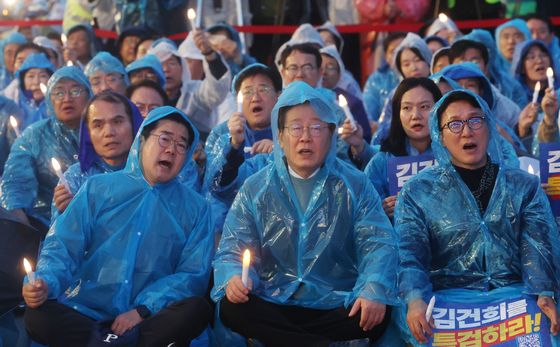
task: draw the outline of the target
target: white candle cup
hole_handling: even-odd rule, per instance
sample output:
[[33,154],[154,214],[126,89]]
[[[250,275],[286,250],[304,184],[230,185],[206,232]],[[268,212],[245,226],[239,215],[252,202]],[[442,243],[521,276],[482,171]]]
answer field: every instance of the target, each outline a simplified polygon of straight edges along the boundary
[[348,106],[348,103],[346,99],[343,95],[338,95],[338,100],[339,106],[343,109],[346,116],[349,120],[351,124],[353,130],[354,132],[357,128],[356,122]]
[[56,158],[51,158],[51,163],[54,170],[61,183],[62,184],[63,184],[68,191],[69,193],[70,191],[68,184],[68,183],[62,172],[60,164]]
[[24,268],[27,274],[28,278],[30,284],[33,285],[35,284],[35,274],[32,270],[32,268],[30,262],[25,258],[24,257],[23,262]]
[[427,321],[429,322],[432,315],[432,314],[435,304],[436,299],[433,295],[429,302],[426,312],[425,316],[426,320]]
[[537,103],[538,99],[538,95],[540,91],[541,85],[540,86],[540,81],[538,81],[535,86],[535,87],[532,98],[532,103]]
[[242,272],[242,282],[245,287],[248,287],[248,280],[249,268],[251,260],[251,255],[249,249],[245,250],[243,255]]
[[243,99],[243,95],[241,91],[237,93],[237,112],[242,113]]
[[17,119],[12,115],[9,118],[10,124],[14,131],[16,135],[16,138],[19,138],[21,135],[18,125]]
[[547,67],[546,73],[548,81],[548,87],[552,89],[553,93],[554,91],[554,73],[552,68],[550,66],[548,69]]

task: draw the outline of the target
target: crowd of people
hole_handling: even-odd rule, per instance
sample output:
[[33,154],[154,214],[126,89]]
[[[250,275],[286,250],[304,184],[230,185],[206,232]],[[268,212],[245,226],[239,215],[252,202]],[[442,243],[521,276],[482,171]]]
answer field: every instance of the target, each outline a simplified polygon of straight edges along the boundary
[[[547,193],[549,186],[520,168],[520,157],[539,158],[540,144],[559,142],[560,45],[548,18],[533,15],[504,22],[494,33],[478,28],[464,35],[450,18],[436,19],[422,37],[412,32],[392,32],[383,40],[383,62],[362,87],[343,63],[344,39],[330,21],[318,27],[303,23],[274,54],[274,66],[267,66],[245,52],[239,33],[227,23],[193,29],[179,45],[165,37],[154,37],[138,26],[121,31],[114,56],[100,45],[90,24],[77,24],[64,32],[35,37],[31,42],[19,32],[8,33],[0,44],[0,207],[23,224],[33,227],[43,240],[35,266],[22,285],[25,331],[35,343],[51,346],[91,346],[101,343],[146,346],[208,345],[327,346],[337,342],[361,340],[367,346],[420,346],[431,339],[434,322],[427,304],[432,297],[481,302],[518,295],[532,297],[548,321],[554,346],[560,323],[555,299],[560,292],[560,235]],[[397,194],[391,187],[389,164],[394,158],[430,156],[437,162],[409,179]],[[0,347],[12,343],[0,334]],[[0,322],[15,318],[4,314]]]

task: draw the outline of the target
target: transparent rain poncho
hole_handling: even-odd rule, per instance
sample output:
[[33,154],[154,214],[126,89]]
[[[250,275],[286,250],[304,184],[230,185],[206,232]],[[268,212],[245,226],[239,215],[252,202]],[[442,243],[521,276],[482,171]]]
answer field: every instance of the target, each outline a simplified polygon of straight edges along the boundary
[[242,254],[245,249],[250,249],[253,255],[249,275],[253,282],[253,294],[273,303],[320,309],[329,309],[350,305],[359,297],[390,304],[395,304],[396,238],[389,221],[382,210],[379,198],[364,174],[336,158],[336,131],[332,135],[331,144],[323,166],[319,170],[307,209],[302,211],[296,196],[278,139],[278,113],[281,108],[309,103],[325,123],[337,124],[339,118],[331,103],[321,93],[303,82],[296,81],[290,84],[283,92],[273,110],[272,121],[274,144],[273,162],[248,179],[239,192],[226,218],[222,236],[214,262],[214,286],[211,297],[217,302],[223,297],[228,280],[234,275],[240,275]]
[[364,105],[368,114],[369,119],[377,121],[381,115],[382,110],[389,97],[390,92],[399,85],[399,75],[391,67],[388,63],[384,62],[382,66],[372,74],[368,78],[364,87],[363,98]]
[[132,62],[126,66],[126,72],[130,78],[130,74],[135,71],[145,69],[151,69],[155,73],[158,78],[159,85],[164,89],[166,81],[165,76],[162,65],[156,56],[152,54],[147,54],[139,59]]
[[64,171],[78,160],[78,129],[70,129],[56,118],[50,96],[53,89],[61,79],[68,79],[76,81],[83,86],[88,94],[92,96],[88,80],[79,68],[73,66],[60,68],[51,77],[48,82],[46,95],[47,111],[49,118],[34,123],[23,131],[22,135],[14,141],[4,168],[4,173],[0,187],[2,192],[0,199],[2,206],[8,210],[23,209],[26,214],[37,219],[46,225],[50,224],[52,197],[58,179],[51,164],[51,158],[56,157]]
[[14,74],[8,71],[5,66],[4,56],[4,52],[5,48],[8,44],[17,44],[21,45],[27,42],[27,40],[24,35],[18,32],[14,32],[4,39],[0,41],[0,91],[7,87],[14,78]]
[[510,70],[511,62],[507,60],[499,48],[500,46],[500,34],[502,30],[509,27],[513,27],[520,31],[524,37],[524,41],[531,39],[531,34],[529,30],[525,21],[521,19],[517,18],[505,23],[499,26],[495,29],[495,39],[496,47],[498,48],[497,52],[499,56],[503,58],[502,62],[507,73]]
[[[430,115],[430,125],[434,157],[438,160],[438,166],[425,169],[405,184],[399,195],[395,212],[396,223],[395,228],[399,238],[399,294],[406,303],[416,299],[422,299],[427,303],[433,294],[470,290],[472,294],[457,300],[463,302],[502,293],[505,288],[531,295],[558,295],[560,274],[558,264],[560,258],[558,233],[547,198],[537,177],[505,164],[493,114],[483,100],[469,91],[456,90],[448,93],[435,105]],[[445,99],[456,93],[466,93],[474,97],[485,115],[489,134],[488,154],[492,162],[500,166],[488,206],[482,215],[472,194],[451,163],[450,153],[442,144],[437,111]],[[405,321],[406,309],[397,314],[403,335],[408,335],[409,342],[418,344],[411,336]]]
[[104,51],[103,51],[96,54],[89,62],[84,69],[84,73],[89,79],[97,72],[101,72],[105,74],[117,74],[121,75],[124,80],[125,85],[129,86],[129,80],[127,72],[124,66],[121,61],[109,53]]
[[[37,266],[36,276],[45,280],[49,288],[49,299],[57,299],[62,303],[96,320],[107,320],[143,304],[154,314],[171,303],[192,296],[203,296],[208,286],[214,239],[207,205],[198,194],[175,178],[168,182],[150,186],[144,177],[141,167],[141,133],[144,126],[178,113],[192,128],[192,124],[183,113],[170,106],[164,106],[151,111],[135,139],[124,170],[91,177],[74,198],[65,212],[55,221],[44,242]],[[194,150],[193,144],[198,141],[196,133],[185,156],[190,159]]]

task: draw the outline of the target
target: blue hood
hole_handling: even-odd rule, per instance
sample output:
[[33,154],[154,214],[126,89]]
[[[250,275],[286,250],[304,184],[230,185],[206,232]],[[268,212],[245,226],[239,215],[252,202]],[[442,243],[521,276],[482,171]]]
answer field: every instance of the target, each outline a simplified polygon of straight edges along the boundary
[[126,73],[129,74],[137,70],[146,69],[152,69],[157,76],[161,87],[165,89],[165,75],[161,64],[159,60],[155,55],[151,54],[147,54],[139,59],[134,61],[128,65],[127,65],[126,69]]
[[[500,34],[503,29],[510,27],[515,27],[525,36],[525,40],[529,40],[532,37],[530,32],[525,21],[521,19],[513,19],[497,27],[495,31],[495,37],[496,47],[500,47]],[[505,59],[502,54],[499,50],[497,50],[498,54]]]
[[[511,69],[511,73],[525,88],[527,85],[524,78],[523,67],[523,63],[530,49],[535,46],[539,46],[543,51],[547,53],[550,59],[550,64],[554,72],[554,76],[558,76],[557,75],[554,59],[545,43],[539,40],[529,40],[521,43],[516,46],[514,54],[512,61]],[[558,79],[559,78],[555,78],[555,83],[554,90],[558,89],[560,86]],[[528,91],[531,93],[533,91]]]
[[24,74],[27,70],[36,68],[39,69],[45,69],[49,71],[51,75],[55,72],[56,68],[50,61],[44,53],[35,53],[30,55],[25,59],[23,63],[16,72],[16,76],[20,81],[20,87],[23,91],[24,88],[23,79]]
[[112,73],[116,73],[122,75],[127,86],[129,85],[129,81],[128,76],[124,67],[121,61],[112,55],[107,52],[102,51],[96,54],[90,62],[85,66],[84,73],[88,78],[98,71],[102,72],[106,74]]
[[393,57],[393,66],[397,66],[396,59],[400,52],[407,48],[416,48],[421,54],[420,58],[430,65],[432,57],[432,53],[426,43],[421,37],[414,33],[408,33],[404,39],[397,47],[394,52]]
[[463,63],[450,65],[441,70],[437,75],[444,76],[455,81],[465,78],[477,78],[482,84],[483,93],[481,96],[486,102],[489,106],[493,107],[495,101],[494,94],[492,90],[492,86],[490,82],[484,74],[476,64],[469,62],[465,62]]

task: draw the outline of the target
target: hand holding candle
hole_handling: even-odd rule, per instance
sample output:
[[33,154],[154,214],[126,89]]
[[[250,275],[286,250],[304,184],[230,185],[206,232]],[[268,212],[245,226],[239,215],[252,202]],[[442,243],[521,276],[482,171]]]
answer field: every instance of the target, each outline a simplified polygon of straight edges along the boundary
[[35,283],[35,274],[32,270],[32,267],[29,261],[25,258],[23,258],[23,264],[28,277],[29,283],[32,285],[36,284]]
[[248,276],[251,259],[251,254],[250,252],[247,248],[244,252],[243,256],[242,271],[242,282],[245,287],[249,286],[248,285]]
[[346,99],[343,95],[338,95],[338,100],[339,106],[343,109],[346,116],[350,121],[353,130],[354,132],[357,128],[356,122],[348,106],[348,103]]
[[52,166],[55,171],[56,175],[57,175],[61,182],[66,188],[70,193],[70,190],[68,184],[68,183],[62,172],[60,163],[58,161],[56,158],[51,158],[51,162]]
[[538,95],[540,91],[541,85],[540,86],[540,81],[538,81],[535,86],[535,87],[532,98],[532,103],[536,104],[538,100]]
[[9,118],[10,124],[14,131],[16,135],[16,137],[20,137],[21,135],[18,125],[17,119],[12,115]]

